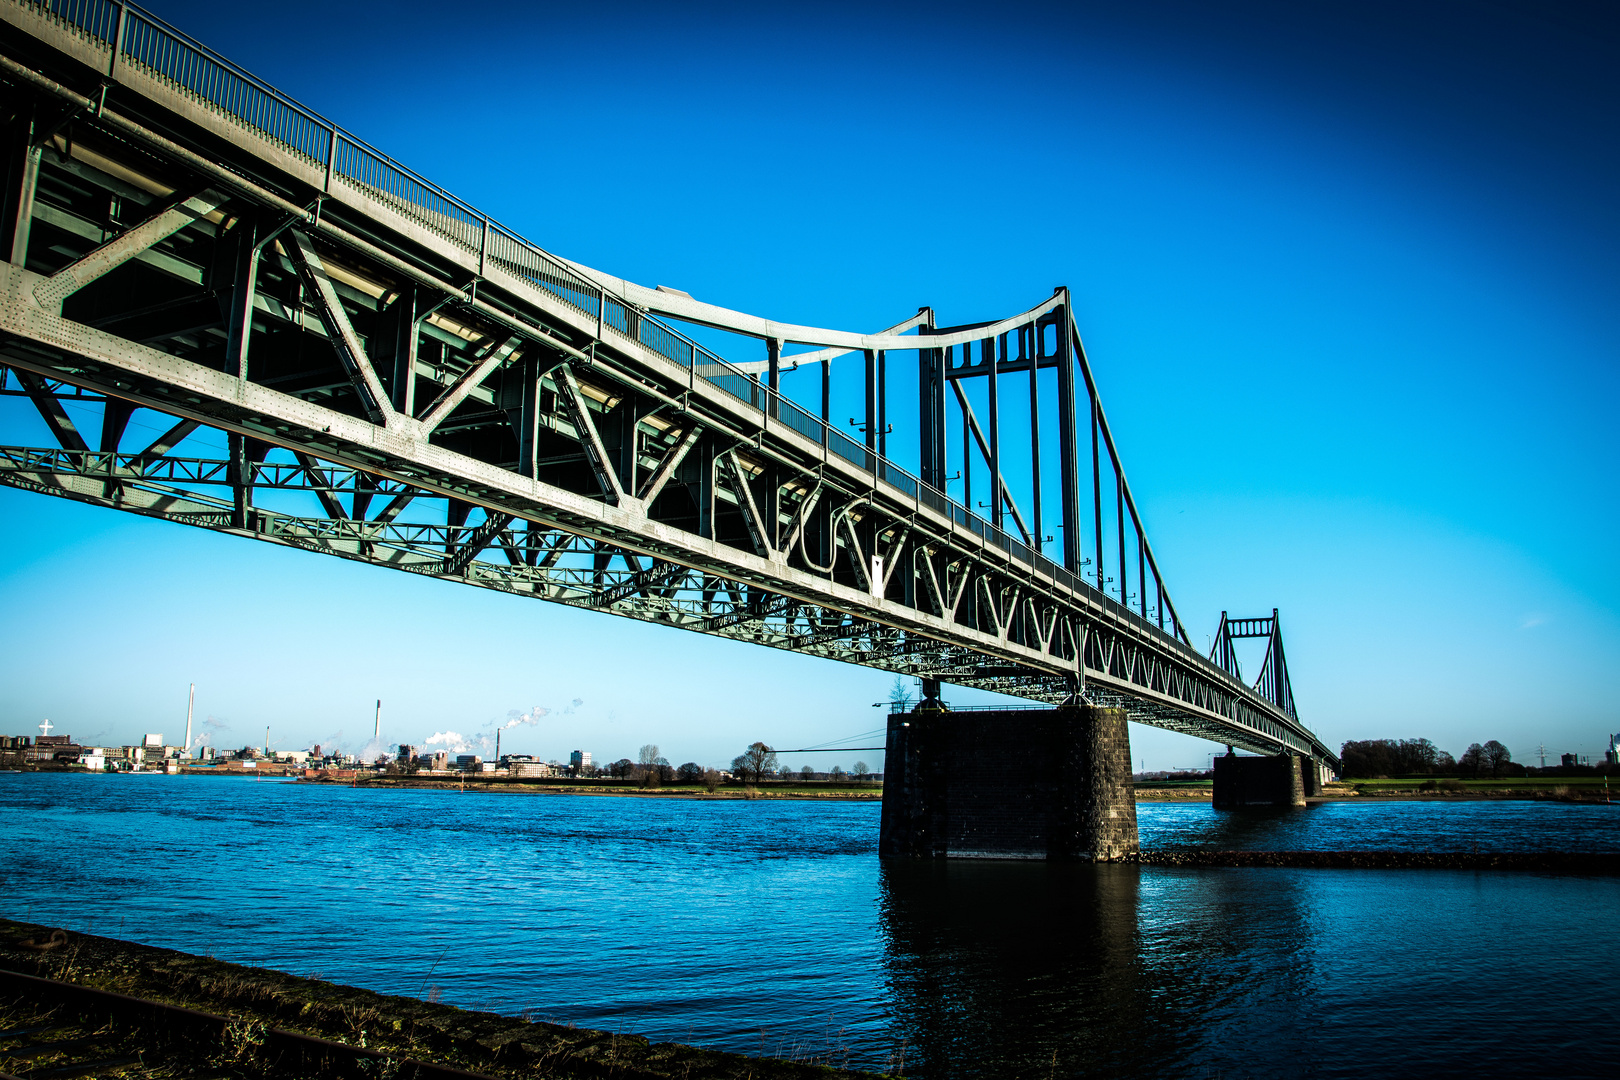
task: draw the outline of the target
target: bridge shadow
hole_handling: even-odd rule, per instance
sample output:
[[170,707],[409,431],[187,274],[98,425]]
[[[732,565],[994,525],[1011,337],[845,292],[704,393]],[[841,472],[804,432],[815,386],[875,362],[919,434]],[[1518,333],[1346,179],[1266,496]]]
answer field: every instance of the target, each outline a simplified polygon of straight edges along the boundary
[[1316,824],[1317,804],[1303,808],[1250,806],[1238,808],[1174,807],[1169,815],[1139,810],[1143,826],[1144,847],[1159,849],[1191,847],[1212,850],[1303,850],[1321,844],[1320,828]]
[[[880,920],[896,1036],[906,1040],[905,1075],[919,1078],[1204,1076],[1246,1067],[1263,1076],[1274,1069],[1225,1037],[1253,1024],[1252,974],[1269,968],[1272,991],[1304,980],[1293,945],[1304,939],[1297,902],[1282,890],[1229,874],[1170,873],[1131,865],[948,861],[885,864],[882,871]],[[1298,1047],[1297,1014],[1271,1013],[1256,1037]],[[1271,1065],[1288,1073],[1303,1064],[1289,1051]]]

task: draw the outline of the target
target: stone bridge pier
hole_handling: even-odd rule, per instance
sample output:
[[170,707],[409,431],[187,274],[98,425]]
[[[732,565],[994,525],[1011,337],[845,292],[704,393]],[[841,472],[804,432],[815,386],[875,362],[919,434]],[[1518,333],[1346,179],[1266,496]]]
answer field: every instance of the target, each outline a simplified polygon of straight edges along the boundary
[[1126,710],[1080,705],[1040,708],[950,711],[930,693],[914,710],[889,715],[879,853],[885,859],[981,858],[1117,861],[1134,856],[1139,847]]
[[1321,794],[1321,765],[1311,757],[1292,753],[1270,756],[1237,756],[1229,747],[1227,755],[1214,759],[1213,805],[1217,810],[1252,806],[1305,806],[1307,798]]

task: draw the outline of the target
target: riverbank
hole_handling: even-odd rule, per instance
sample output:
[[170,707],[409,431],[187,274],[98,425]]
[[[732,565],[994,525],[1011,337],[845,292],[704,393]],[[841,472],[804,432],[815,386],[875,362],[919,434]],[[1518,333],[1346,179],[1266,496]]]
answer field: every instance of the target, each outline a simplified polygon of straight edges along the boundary
[[721,785],[711,792],[701,784],[668,784],[654,788],[644,787],[637,781],[576,780],[565,778],[486,778],[481,774],[471,774],[479,779],[384,774],[344,778],[323,776],[319,770],[310,770],[312,774],[298,778],[299,783],[380,789],[420,789],[517,795],[577,795],[713,801],[744,799],[835,801],[881,801],[882,784],[837,784],[830,782],[769,782],[759,785]]
[[1328,799],[1372,798],[1390,799],[1520,799],[1586,803],[1610,803],[1612,799],[1620,801],[1620,786],[1611,794],[1606,776],[1574,777],[1470,778],[1347,779],[1324,785],[1322,797]]
[[[286,1075],[253,1057],[252,1048],[276,1041],[266,1034],[288,1033],[382,1054],[396,1063],[405,1059],[502,1078],[531,1076],[644,1078],[648,1080],[829,1080],[880,1075],[837,1068],[841,1049],[834,1045],[801,1051],[793,1060],[753,1057],[672,1043],[655,1043],[636,1035],[581,1028],[458,1008],[428,1000],[383,995],[358,988],[95,935],[53,931],[51,927],[0,919],[0,967],[32,976],[222,1016],[251,1036],[229,1047],[196,1048],[202,1057],[247,1053],[232,1075]],[[23,1017],[21,1010],[42,1008],[37,991],[0,1004],[0,1014],[24,1023],[67,1023],[67,1018]],[[130,1002],[128,1024],[140,1014],[139,1002]]]
[[1169,867],[1225,867],[1244,868],[1267,867],[1332,870],[1337,869],[1431,869],[1508,871],[1611,876],[1620,875],[1620,853],[1588,852],[1475,852],[1359,851],[1226,851],[1172,849],[1141,852],[1135,860],[1143,865]]
[[[465,776],[308,769],[292,766],[271,765],[255,770],[215,767],[184,767],[177,775],[298,782],[304,784],[390,790],[422,789],[507,795],[576,795],[704,801],[754,800],[836,802],[876,802],[882,800],[882,781],[767,781],[752,785],[725,783],[711,791],[701,784],[667,784],[654,788],[642,787],[639,781],[601,778],[517,777],[474,772]],[[1620,805],[1620,786],[1611,792],[1602,776],[1460,780],[1455,778],[1347,780],[1331,782],[1306,801],[1312,804],[1341,801],[1531,801]],[[1143,781],[1134,785],[1137,803],[1209,803],[1212,797],[1213,782],[1206,781]],[[45,766],[11,770],[20,773],[86,775],[82,768]],[[154,771],[108,775],[145,777],[165,775]]]

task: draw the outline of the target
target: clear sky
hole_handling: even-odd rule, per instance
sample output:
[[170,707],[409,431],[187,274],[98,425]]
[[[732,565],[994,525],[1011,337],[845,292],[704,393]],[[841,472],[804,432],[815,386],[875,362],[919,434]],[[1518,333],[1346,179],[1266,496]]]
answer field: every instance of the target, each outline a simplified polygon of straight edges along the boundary
[[[1451,752],[1496,737],[1526,762],[1538,751],[1600,753],[1620,719],[1612,685],[1620,667],[1617,456],[1620,34],[1607,4],[1287,2],[906,6],[278,4],[274,20],[257,7],[153,0],[154,11],[542,245],[604,271],[784,321],[873,330],[931,304],[944,324],[1004,317],[1067,284],[1137,500],[1179,611],[1200,644],[1220,617],[1280,609],[1300,713],[1326,739],[1427,736]],[[0,730],[28,733],[47,715],[75,738],[121,741],[182,728],[187,682],[223,744],[341,742],[355,749],[370,736],[373,699],[384,699],[384,739],[419,742],[446,729],[475,735],[539,705],[547,715],[509,731],[502,748],[554,757],[580,747],[607,761],[656,741],[671,760],[724,764],[752,738],[796,748],[879,728],[891,676],[475,590],[0,489]],[[1135,727],[1135,756],[1150,768],[1204,764],[1214,745]],[[0,412],[0,439],[43,443],[42,427],[12,402]],[[795,756],[822,769],[876,756],[850,753]]]

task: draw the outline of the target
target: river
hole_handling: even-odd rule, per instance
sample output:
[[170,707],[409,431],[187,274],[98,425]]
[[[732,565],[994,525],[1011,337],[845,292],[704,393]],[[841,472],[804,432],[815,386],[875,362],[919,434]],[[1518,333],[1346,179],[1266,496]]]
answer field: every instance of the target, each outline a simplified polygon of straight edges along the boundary
[[[880,866],[876,802],[722,801],[373,790],[203,777],[0,774],[0,914],[450,1003],[745,1052],[828,1057],[923,1078],[1463,1076],[1611,1076],[1620,1042],[1620,879],[1458,871],[1336,871],[980,863]],[[1620,806],[1438,800],[1325,804],[1291,812],[1217,813],[1204,804],[1141,804],[1142,845],[1309,850],[1620,850]]]

